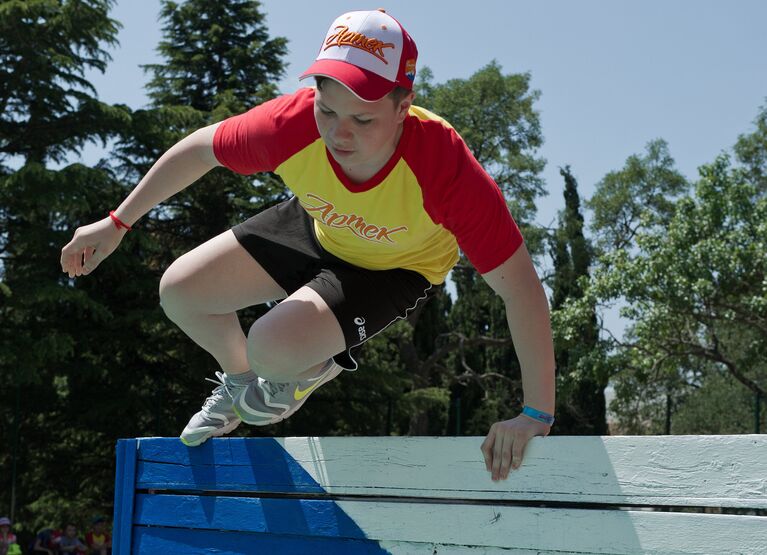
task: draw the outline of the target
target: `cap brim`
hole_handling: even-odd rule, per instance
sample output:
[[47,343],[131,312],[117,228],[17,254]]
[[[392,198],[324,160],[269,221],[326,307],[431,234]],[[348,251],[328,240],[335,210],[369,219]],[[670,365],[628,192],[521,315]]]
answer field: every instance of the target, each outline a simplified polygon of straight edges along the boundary
[[368,102],[373,102],[381,100],[395,88],[396,84],[374,73],[344,61],[336,60],[317,60],[300,76],[299,80],[314,76],[321,76],[330,78],[339,82],[362,100]]

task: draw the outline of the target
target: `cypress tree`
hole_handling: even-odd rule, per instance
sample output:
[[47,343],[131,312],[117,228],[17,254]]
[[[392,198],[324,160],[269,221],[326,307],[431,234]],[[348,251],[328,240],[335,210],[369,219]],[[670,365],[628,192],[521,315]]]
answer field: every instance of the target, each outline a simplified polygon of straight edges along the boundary
[[[589,354],[596,350],[598,342],[598,330],[595,310],[592,310],[587,323],[580,330],[576,341],[567,342],[556,338],[554,343],[558,377],[557,414],[556,434],[569,435],[603,435],[607,434],[604,389],[607,385],[606,381],[600,378],[590,364]],[[564,194],[565,208],[560,214],[559,225],[549,239],[549,247],[554,266],[554,275],[551,281],[552,297],[551,302],[552,310],[559,310],[566,302],[583,297],[582,280],[588,280],[592,257],[592,250],[583,232],[584,220],[581,211],[577,182],[568,165],[567,166],[559,171],[565,182]]]

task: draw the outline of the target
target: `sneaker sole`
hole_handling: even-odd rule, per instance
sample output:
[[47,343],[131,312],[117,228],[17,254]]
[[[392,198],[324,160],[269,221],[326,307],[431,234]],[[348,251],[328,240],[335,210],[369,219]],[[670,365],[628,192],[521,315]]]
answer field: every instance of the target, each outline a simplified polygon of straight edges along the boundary
[[190,447],[196,447],[203,443],[212,437],[217,437],[225,435],[229,433],[238,427],[240,423],[240,420],[232,420],[229,424],[221,428],[212,431],[208,434],[203,436],[198,440],[194,441],[190,441],[184,438],[183,433],[179,438],[184,445]]
[[316,390],[326,383],[338,376],[344,369],[336,364],[337,370],[328,373],[311,392],[304,397],[300,402],[283,413],[265,421],[248,421],[249,416],[247,415],[244,417],[240,410],[238,410],[247,389],[243,390],[236,398],[233,404],[233,410],[240,420],[248,425],[263,426],[274,424],[286,419],[296,412]]

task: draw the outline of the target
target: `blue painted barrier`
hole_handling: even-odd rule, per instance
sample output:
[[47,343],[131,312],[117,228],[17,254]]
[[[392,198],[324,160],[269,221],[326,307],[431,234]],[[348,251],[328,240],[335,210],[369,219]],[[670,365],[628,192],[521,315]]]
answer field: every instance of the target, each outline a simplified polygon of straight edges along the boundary
[[118,441],[113,543],[115,555],[277,554],[326,554],[466,555],[556,553],[767,553],[767,435],[735,436],[646,436],[533,438],[526,447],[524,464],[505,481],[491,482],[483,463],[480,437],[272,438],[215,438],[198,447],[186,447],[176,438],[127,439]]

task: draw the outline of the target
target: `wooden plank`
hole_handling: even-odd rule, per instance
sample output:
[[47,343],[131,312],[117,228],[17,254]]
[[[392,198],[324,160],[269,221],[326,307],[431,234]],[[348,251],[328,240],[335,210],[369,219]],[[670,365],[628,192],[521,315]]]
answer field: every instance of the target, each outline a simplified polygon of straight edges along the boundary
[[253,466],[246,464],[238,466],[217,465],[213,464],[184,466],[174,464],[139,461],[137,467],[137,489],[148,489],[212,491],[226,491],[320,494],[327,493],[299,463],[288,464],[278,469],[278,464],[269,464],[257,463]]
[[494,548],[595,553],[728,553],[736,546],[740,553],[767,553],[767,517],[613,510],[550,509],[521,507],[363,501],[343,501],[176,495],[137,495],[135,512],[136,524],[147,526],[174,526],[187,529],[229,530],[241,532],[308,537],[459,545]]
[[112,540],[115,553],[130,553],[132,538],[132,526],[135,482],[136,476],[136,464],[138,441],[134,439],[120,439],[116,447],[116,465],[115,500],[113,518],[113,535]]
[[328,538],[306,538],[298,536],[286,537],[277,535],[246,533],[226,532],[207,530],[190,530],[174,528],[148,528],[137,526],[134,531],[134,548],[130,553],[137,555],[167,555],[172,554],[195,555],[234,555],[253,554],[306,555],[312,553],[331,553],[341,555],[384,555],[388,553],[377,542]]
[[741,435],[737,436],[558,436],[532,439],[526,448],[525,463],[505,481],[492,482],[481,458],[481,437],[269,438],[215,438],[196,448],[184,447],[175,437],[140,440],[137,488],[213,491],[220,490],[398,496],[442,498],[593,503],[599,504],[767,508],[767,435]]
[[420,543],[392,541],[380,542],[381,547],[392,555],[568,555],[576,552],[554,552],[538,550],[523,550],[476,546],[454,545],[450,545],[435,543]]
[[519,507],[502,507],[432,504],[409,507],[400,503],[381,503],[379,507],[350,508],[353,502],[341,501],[337,504],[373,540],[395,539],[405,541],[452,543],[490,547],[566,552],[603,553],[632,555],[660,553],[694,553],[703,554],[746,553],[764,555],[767,551],[767,517],[636,511],[560,509],[535,509]]
[[137,494],[134,523],[139,525],[156,526],[172,526],[191,529],[217,529],[276,534],[303,535],[321,537],[342,537],[350,539],[368,539],[360,527],[332,501],[325,500],[244,498],[240,497],[179,495],[157,495]]
[[269,536],[257,534],[230,534],[205,530],[180,530],[164,528],[152,528],[136,527],[134,534],[137,542],[133,554],[138,555],[168,555],[179,553],[186,555],[237,555],[261,553],[273,553],[281,555],[305,555],[309,553],[326,554],[380,555],[384,554],[399,555],[566,555],[573,552],[555,552],[536,550],[511,550],[473,546],[449,545],[434,543],[421,543],[394,541],[377,543],[368,541],[306,538],[294,538],[282,536]]

